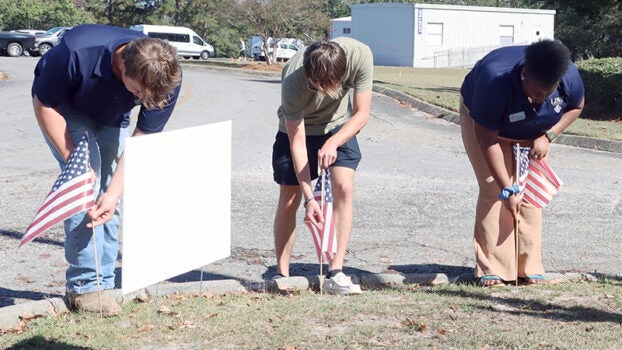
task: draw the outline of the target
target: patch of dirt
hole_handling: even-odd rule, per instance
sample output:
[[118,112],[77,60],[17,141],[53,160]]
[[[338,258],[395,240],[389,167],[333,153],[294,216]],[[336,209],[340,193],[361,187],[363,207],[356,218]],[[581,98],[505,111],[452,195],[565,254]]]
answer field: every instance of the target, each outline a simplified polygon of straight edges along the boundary
[[4,81],[8,80],[9,76],[8,78],[8,75],[1,71],[0,72],[0,81]]
[[274,63],[270,65],[269,65],[265,63],[258,63],[256,64],[248,64],[241,67],[241,69],[245,69],[257,71],[268,71],[279,72],[283,69],[284,65],[284,63]]

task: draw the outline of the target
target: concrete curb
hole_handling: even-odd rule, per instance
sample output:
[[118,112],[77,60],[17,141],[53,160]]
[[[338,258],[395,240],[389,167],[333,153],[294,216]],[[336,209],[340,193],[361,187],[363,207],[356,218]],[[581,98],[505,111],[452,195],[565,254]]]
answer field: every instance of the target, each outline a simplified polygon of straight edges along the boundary
[[[268,292],[284,294],[309,290],[319,292],[319,282],[322,276],[295,276],[269,281],[244,285],[241,281],[231,279],[212,281],[176,283],[163,283],[145,288],[138,291],[122,295],[120,290],[105,291],[118,302],[122,304],[131,302],[135,300],[149,300],[174,294],[180,294],[189,296],[205,293],[219,295],[253,292]],[[450,277],[441,273],[412,273],[408,274],[388,273],[373,274],[366,273],[359,276],[355,275],[351,276],[354,282],[359,284],[365,289],[398,288],[408,286],[430,286],[460,283],[476,283],[472,274],[468,274]],[[10,331],[23,326],[30,320],[37,318],[55,316],[70,312],[62,298],[52,298],[45,300],[41,300],[0,308],[0,331]],[[548,284],[555,284],[582,281],[599,281],[598,276],[580,273],[546,273],[544,276]]]
[[[389,88],[373,85],[373,91],[378,92],[402,102],[412,105],[414,108],[456,124],[460,124],[460,118],[458,113],[433,105],[398,91]],[[557,138],[556,143],[577,147],[609,152],[622,153],[622,142],[618,141],[606,140],[590,137],[562,134]]]

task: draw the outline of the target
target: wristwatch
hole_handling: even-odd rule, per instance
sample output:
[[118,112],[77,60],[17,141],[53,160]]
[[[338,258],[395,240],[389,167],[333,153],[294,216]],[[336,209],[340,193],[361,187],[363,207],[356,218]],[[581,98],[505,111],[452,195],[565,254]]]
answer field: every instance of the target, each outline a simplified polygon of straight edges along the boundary
[[544,134],[551,143],[555,141],[555,140],[558,136],[555,132],[550,129],[548,129],[544,131]]

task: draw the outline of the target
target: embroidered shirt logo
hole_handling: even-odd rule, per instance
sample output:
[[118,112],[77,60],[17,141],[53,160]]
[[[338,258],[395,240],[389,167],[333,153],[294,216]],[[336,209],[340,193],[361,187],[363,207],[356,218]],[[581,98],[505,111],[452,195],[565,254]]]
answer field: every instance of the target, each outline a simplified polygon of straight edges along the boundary
[[558,96],[558,97],[551,98],[550,102],[555,112],[558,113],[562,110],[562,106],[563,102],[564,102],[562,98]]

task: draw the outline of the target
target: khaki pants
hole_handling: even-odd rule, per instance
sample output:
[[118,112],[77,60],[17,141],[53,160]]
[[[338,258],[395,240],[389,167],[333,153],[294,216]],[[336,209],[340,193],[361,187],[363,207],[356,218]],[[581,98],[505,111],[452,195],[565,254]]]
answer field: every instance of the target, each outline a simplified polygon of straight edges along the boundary
[[[515,220],[499,199],[500,188],[492,176],[484,159],[475,136],[474,122],[467,108],[461,101],[460,106],[460,119],[463,143],[477,179],[479,187],[474,233],[474,243],[476,259],[475,277],[480,277],[486,275],[495,275],[506,281],[516,280],[515,234],[514,230]],[[534,207],[526,202],[522,202],[519,210],[518,255],[518,276],[523,277],[531,275],[544,273],[541,256],[542,210]],[[509,175],[514,181],[515,169],[512,142],[499,140],[504,154],[505,166]]]

